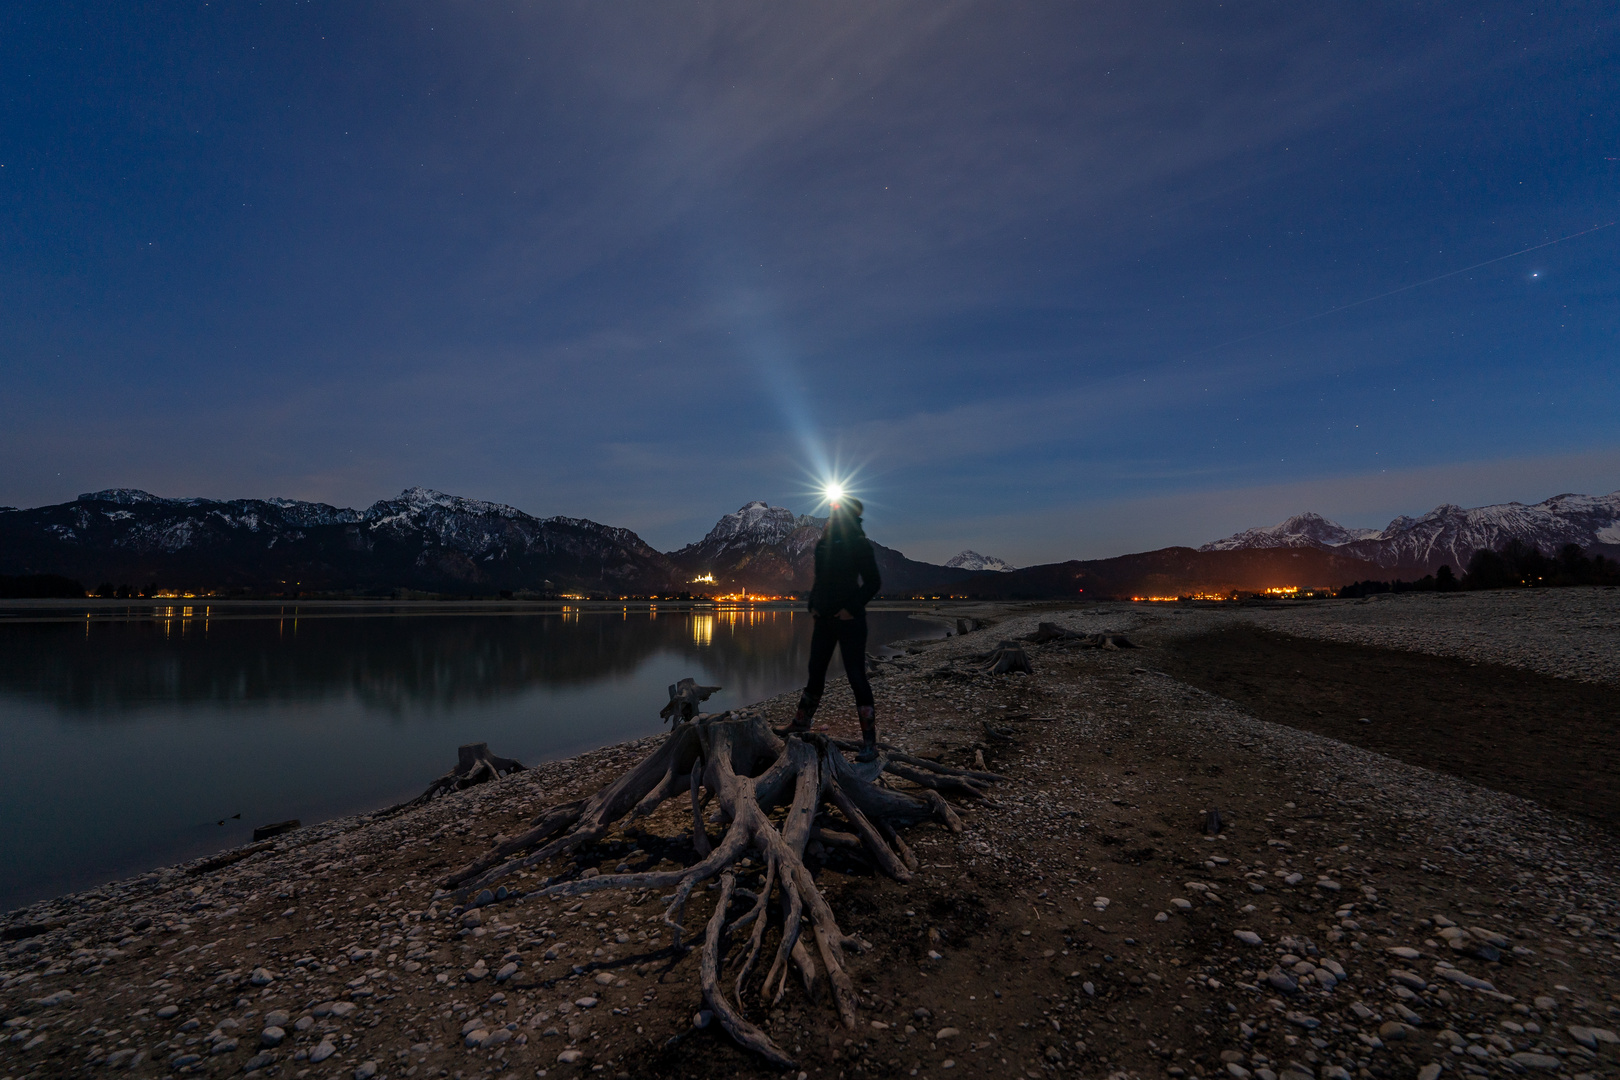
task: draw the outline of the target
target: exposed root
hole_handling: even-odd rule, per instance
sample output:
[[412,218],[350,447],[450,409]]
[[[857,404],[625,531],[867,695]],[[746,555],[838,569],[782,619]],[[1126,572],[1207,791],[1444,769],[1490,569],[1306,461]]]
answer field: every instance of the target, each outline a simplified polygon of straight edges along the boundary
[[[823,972],[844,1025],[856,1027],[856,1000],[845,954],[868,946],[843,932],[804,855],[810,841],[860,850],[884,873],[904,883],[921,868],[901,831],[932,819],[957,832],[962,823],[940,792],[978,799],[1000,777],[990,772],[958,769],[886,748],[876,762],[858,765],[844,756],[848,746],[814,733],[777,737],[758,715],[724,713],[680,721],[656,751],[591,797],[552,808],[538,816],[532,828],[447,876],[445,882],[469,895],[502,877],[580,851],[619,824],[647,816],[668,799],[685,794],[690,798],[694,862],[676,869],[580,876],[564,866],[527,896],[573,897],[608,889],[670,889],[663,916],[680,950],[687,904],[699,885],[719,879],[719,898],[701,942],[702,1001],[736,1041],[778,1065],[792,1064],[786,1053],[745,1016],[751,1000],[779,1003],[796,968],[809,997]],[[712,798],[723,832],[716,844],[707,833],[702,807]],[[756,973],[773,933],[777,939],[762,980]],[[728,994],[720,982],[724,966],[737,969]],[[706,690],[687,679],[671,689],[672,706],[681,687]],[[724,965],[733,936],[739,947]],[[746,856],[759,868],[740,866]],[[733,918],[739,900],[748,906]],[[780,827],[771,817],[783,810]]]

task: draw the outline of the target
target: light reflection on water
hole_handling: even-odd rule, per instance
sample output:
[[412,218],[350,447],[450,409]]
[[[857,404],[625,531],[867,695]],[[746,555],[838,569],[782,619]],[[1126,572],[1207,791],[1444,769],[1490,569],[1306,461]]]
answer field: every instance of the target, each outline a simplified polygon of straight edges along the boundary
[[[78,617],[0,625],[0,867],[0,910],[247,841],[255,825],[296,817],[308,822],[382,806],[416,794],[454,762],[457,744],[487,740],[496,752],[532,763],[659,731],[667,685],[687,676],[725,688],[707,704],[716,711],[750,703],[802,684],[811,624],[804,611],[747,606],[695,612],[684,608],[435,614],[322,610],[297,606],[252,611],[196,603],[158,607],[136,618]],[[871,611],[873,643],[943,632],[900,611]]]

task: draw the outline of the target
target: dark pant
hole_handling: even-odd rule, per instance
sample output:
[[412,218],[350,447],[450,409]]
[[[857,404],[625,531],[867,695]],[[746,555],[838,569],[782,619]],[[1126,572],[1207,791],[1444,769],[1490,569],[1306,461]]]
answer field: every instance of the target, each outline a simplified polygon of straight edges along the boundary
[[874,698],[865,670],[867,627],[864,610],[855,613],[852,619],[841,619],[830,616],[815,615],[809,661],[809,679],[804,693],[813,701],[819,700],[824,691],[827,672],[835,645],[842,655],[843,663],[857,706],[873,706]]

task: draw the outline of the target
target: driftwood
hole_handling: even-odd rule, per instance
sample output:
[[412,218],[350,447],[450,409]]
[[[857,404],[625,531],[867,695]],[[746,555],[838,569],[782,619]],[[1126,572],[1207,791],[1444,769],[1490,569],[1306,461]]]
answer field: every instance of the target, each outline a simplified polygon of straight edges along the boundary
[[723,688],[718,686],[700,686],[691,678],[684,678],[668,687],[669,701],[660,712],[660,717],[674,725],[692,719],[697,713],[697,706]]
[[[782,1000],[795,973],[809,995],[824,975],[842,1021],[851,1030],[857,1026],[855,991],[846,969],[846,950],[868,947],[842,930],[805,859],[810,842],[861,850],[885,875],[906,882],[920,866],[900,831],[931,820],[959,832],[962,822],[941,793],[979,797],[1000,777],[987,771],[959,769],[902,753],[882,743],[877,761],[858,765],[844,755],[857,747],[814,732],[778,737],[760,715],[742,712],[697,716],[678,723],[655,751],[591,796],[542,811],[526,834],[502,841],[484,856],[448,875],[441,884],[486,901],[495,894],[481,891],[519,871],[587,852],[612,829],[645,817],[666,801],[690,797],[694,862],[674,869],[606,874],[584,871],[571,859],[524,896],[572,897],[607,889],[668,891],[664,919],[681,951],[687,902],[702,883],[718,879],[718,898],[701,938],[700,981],[703,1004],[738,1043],[782,1068],[793,1062],[745,1013],[751,997],[774,1005]],[[701,807],[712,797],[725,830],[716,841],[707,836]],[[762,977],[756,975],[756,962],[770,958]]]
[[414,799],[381,812],[385,814],[426,803],[437,796],[460,790],[526,769],[520,762],[491,754],[487,744],[481,742],[458,747],[458,763],[454,768],[432,782],[423,793]]

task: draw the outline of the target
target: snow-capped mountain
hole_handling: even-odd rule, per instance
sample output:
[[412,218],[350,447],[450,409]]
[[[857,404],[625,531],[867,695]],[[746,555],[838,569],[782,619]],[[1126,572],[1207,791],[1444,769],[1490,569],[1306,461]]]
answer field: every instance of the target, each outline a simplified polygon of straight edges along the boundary
[[688,561],[694,558],[721,559],[729,552],[786,546],[789,554],[795,556],[812,549],[826,523],[826,519],[796,514],[785,508],[771,506],[757,499],[722,517],[703,539],[672,554],[674,558]]
[[1515,502],[1467,509],[1447,503],[1420,517],[1398,516],[1384,530],[1348,529],[1315,514],[1302,514],[1273,527],[1253,529],[1203,546],[1201,550],[1212,551],[1278,547],[1308,547],[1328,549],[1387,568],[1432,571],[1445,564],[1461,572],[1478,549],[1499,549],[1514,539],[1550,554],[1573,542],[1584,549],[1620,547],[1620,491],[1603,496],[1564,494],[1530,506]]
[[943,564],[947,567],[975,571],[990,571],[1005,572],[1016,569],[1003,560],[992,556],[986,556],[967,548]]
[[[803,515],[756,500],[721,518],[704,538],[669,555],[686,582],[729,592],[739,589],[780,595],[808,592],[814,581],[814,551],[827,519]],[[965,571],[910,560],[899,552],[874,542],[873,546],[886,595],[940,589],[967,576]]]
[[1379,530],[1346,528],[1313,512],[1293,516],[1274,526],[1252,528],[1228,538],[1203,545],[1200,550],[1209,551],[1285,547],[1337,547],[1354,541],[1374,538],[1380,535]]
[[57,573],[89,582],[107,581],[190,588],[335,589],[417,588],[438,591],[521,589],[542,591],[657,592],[667,587],[673,571],[667,558],[630,531],[566,517],[539,519],[511,507],[414,487],[361,511],[287,499],[246,500],[171,499],[128,488],[88,493],[69,503],[0,516],[0,562],[8,573]]

